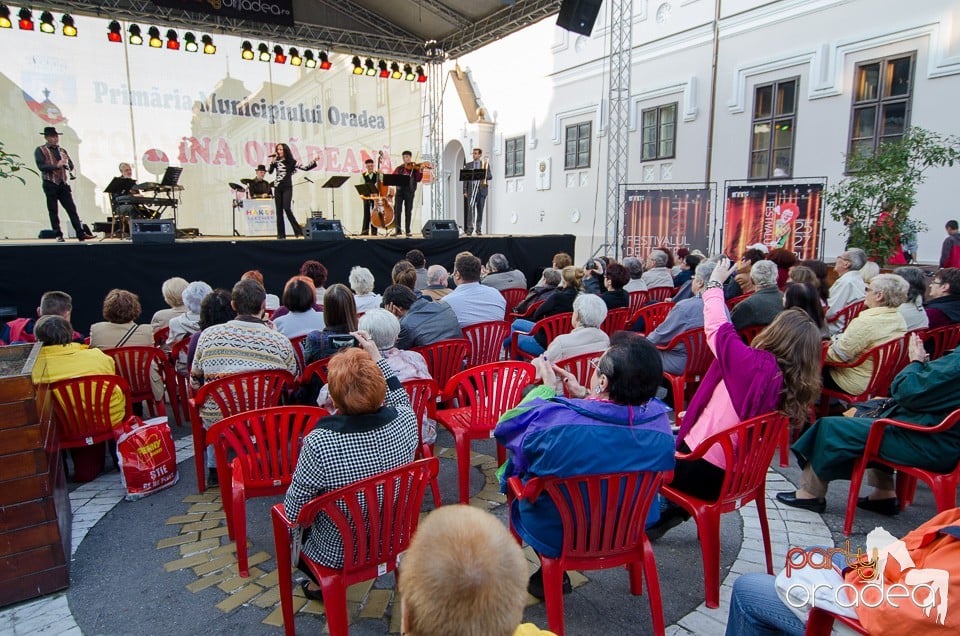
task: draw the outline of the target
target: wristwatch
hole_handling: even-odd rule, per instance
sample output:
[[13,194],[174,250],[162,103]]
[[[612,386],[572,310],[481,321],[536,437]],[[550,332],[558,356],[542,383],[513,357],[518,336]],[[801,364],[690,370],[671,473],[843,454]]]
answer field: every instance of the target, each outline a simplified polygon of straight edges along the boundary
[[723,283],[713,280],[709,280],[706,285],[706,289],[719,289],[723,288]]

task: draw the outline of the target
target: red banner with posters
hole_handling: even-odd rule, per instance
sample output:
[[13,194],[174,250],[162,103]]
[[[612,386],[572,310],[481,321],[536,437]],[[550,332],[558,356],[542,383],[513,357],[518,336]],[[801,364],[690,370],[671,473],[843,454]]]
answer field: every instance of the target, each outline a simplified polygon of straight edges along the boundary
[[672,252],[681,247],[700,250],[706,253],[709,249],[708,238],[711,192],[708,188],[695,189],[651,190],[626,190],[625,195],[625,207],[623,256],[644,258],[651,249],[659,248],[668,249]]
[[819,258],[820,238],[823,219],[822,200],[823,183],[809,184],[760,185],[728,186],[726,193],[726,205],[723,229],[723,252],[732,258],[738,258],[749,245],[761,243],[771,249],[783,248],[792,251],[801,260]]

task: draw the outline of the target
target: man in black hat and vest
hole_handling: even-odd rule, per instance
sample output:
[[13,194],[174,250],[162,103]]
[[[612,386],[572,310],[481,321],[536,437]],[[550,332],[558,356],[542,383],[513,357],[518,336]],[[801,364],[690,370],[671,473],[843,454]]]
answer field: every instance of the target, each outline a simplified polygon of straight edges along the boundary
[[254,199],[271,198],[273,195],[273,185],[265,179],[266,171],[265,165],[261,164],[256,167],[255,178],[249,182],[248,187],[249,196]]
[[57,203],[61,204],[66,211],[79,241],[95,238],[88,232],[84,231],[73,199],[71,189],[67,182],[68,174],[70,179],[75,178],[73,174],[74,165],[66,150],[59,147],[59,132],[53,127],[45,127],[41,134],[45,137],[46,143],[35,150],[35,160],[42,177],[42,187],[45,195],[51,226],[58,242],[64,242],[63,234],[61,230]]

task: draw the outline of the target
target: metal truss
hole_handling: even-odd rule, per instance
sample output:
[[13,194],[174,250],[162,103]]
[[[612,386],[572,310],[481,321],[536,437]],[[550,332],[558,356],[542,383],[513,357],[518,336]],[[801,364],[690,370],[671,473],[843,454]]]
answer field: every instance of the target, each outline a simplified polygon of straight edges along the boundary
[[377,30],[383,35],[390,37],[396,37],[414,40],[418,39],[416,34],[401,28],[382,15],[368,9],[351,0],[318,0],[320,4],[331,10],[355,20],[367,26],[372,30]]
[[517,31],[559,11],[561,0],[517,0],[516,2],[503,8],[487,17],[470,24],[458,32],[444,38],[442,43],[450,58],[456,58]]
[[429,66],[429,75],[426,89],[428,105],[424,110],[427,120],[425,128],[428,136],[428,149],[433,165],[433,180],[431,184],[431,195],[430,218],[436,220],[447,218],[445,213],[446,197],[446,182],[442,160],[444,151],[443,97],[448,75],[444,72],[443,59],[435,58]]
[[618,258],[622,243],[623,187],[628,178],[629,140],[629,117],[631,85],[632,5],[632,0],[608,0],[607,7],[609,14],[609,88],[607,110],[607,151],[605,235],[604,243],[597,251]]
[[445,21],[455,26],[456,29],[464,29],[470,25],[470,20],[462,14],[453,10],[442,2],[438,0],[419,0],[419,4],[428,9],[440,17]]

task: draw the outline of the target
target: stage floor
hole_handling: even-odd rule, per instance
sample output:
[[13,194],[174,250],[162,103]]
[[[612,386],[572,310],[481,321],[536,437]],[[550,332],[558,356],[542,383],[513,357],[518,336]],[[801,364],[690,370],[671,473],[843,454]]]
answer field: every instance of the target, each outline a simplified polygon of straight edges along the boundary
[[0,279],[0,306],[16,308],[17,316],[33,316],[43,291],[62,290],[73,295],[72,323],[79,332],[88,333],[90,323],[101,321],[102,300],[111,288],[127,289],[139,295],[143,311],[139,322],[148,322],[155,311],[165,307],[161,292],[162,281],[173,276],[205,281],[215,288],[230,289],[243,273],[254,268],[262,272],[268,292],[280,295],[287,280],[297,274],[303,261],[317,259],[329,270],[328,284],[348,282],[349,271],[355,266],[365,266],[374,274],[376,293],[389,286],[392,267],[411,249],[420,249],[426,256],[427,266],[439,263],[451,271],[457,254],[468,250],[485,261],[494,253],[504,253],[512,267],[523,271],[531,287],[557,252],[575,253],[574,235],[461,237],[456,239],[426,239],[417,235],[410,237],[349,236],[341,240],[316,240],[213,236],[177,240],[172,244],[133,243],[128,239],[96,239],[80,242],[72,238],[61,244],[51,240],[1,240],[0,245],[8,270]]

